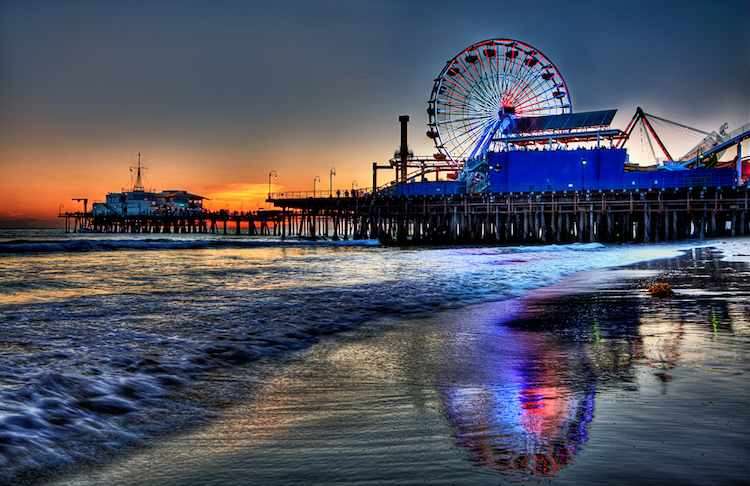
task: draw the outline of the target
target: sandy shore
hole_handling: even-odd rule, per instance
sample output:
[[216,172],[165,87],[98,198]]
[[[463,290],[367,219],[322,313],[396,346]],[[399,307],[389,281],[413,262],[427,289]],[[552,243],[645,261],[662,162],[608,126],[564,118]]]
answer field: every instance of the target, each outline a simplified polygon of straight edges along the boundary
[[[523,299],[474,306],[419,319],[386,321],[323,342],[264,376],[244,401],[225,410],[216,420],[182,434],[178,433],[102,467],[85,468],[55,484],[496,484],[529,480],[573,484],[587,483],[718,484],[746,480],[750,449],[748,400],[750,396],[750,330],[748,302],[750,275],[747,264],[725,262],[710,250],[694,250],[683,257],[635,265],[627,268],[580,274]],[[657,277],[671,282],[677,295],[668,299],[653,299],[643,291],[644,282]]]

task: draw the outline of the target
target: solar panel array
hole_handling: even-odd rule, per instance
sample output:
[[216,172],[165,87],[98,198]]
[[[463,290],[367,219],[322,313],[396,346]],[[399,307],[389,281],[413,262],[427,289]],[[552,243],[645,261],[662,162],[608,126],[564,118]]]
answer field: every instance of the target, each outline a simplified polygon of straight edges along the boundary
[[611,110],[607,110],[543,116],[519,118],[515,120],[515,124],[511,131],[513,133],[524,133],[557,130],[569,130],[596,127],[609,126],[617,112],[616,108]]

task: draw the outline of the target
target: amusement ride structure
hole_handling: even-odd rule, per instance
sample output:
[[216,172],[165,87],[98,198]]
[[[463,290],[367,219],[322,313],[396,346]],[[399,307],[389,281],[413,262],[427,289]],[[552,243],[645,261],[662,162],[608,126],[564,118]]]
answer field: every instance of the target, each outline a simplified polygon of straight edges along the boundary
[[[434,141],[437,152],[431,157],[414,157],[405,145],[405,127],[408,117],[402,116],[402,145],[390,163],[398,172],[397,182],[426,182],[425,174],[434,171],[438,179],[441,171],[457,183],[449,186],[426,185],[397,189],[403,195],[426,194],[430,191],[471,193],[548,190],[646,189],[653,186],[664,187],[693,186],[702,179],[709,185],[734,185],[740,183],[750,175],[746,156],[744,174],[741,142],[750,138],[750,123],[728,134],[725,125],[717,132],[708,132],[647,113],[639,107],[624,131],[610,127],[617,109],[574,113],[568,84],[557,66],[540,50],[520,40],[501,38],[481,41],[466,47],[448,61],[434,81],[427,107],[428,123],[427,137]],[[656,122],[666,124],[703,135],[704,139],[684,156],[674,159],[654,128]],[[643,167],[629,163],[625,148],[638,126],[654,158],[654,167]],[[717,163],[722,154],[736,147],[737,155],[731,165]],[[655,143],[664,157],[656,157]],[[709,172],[704,169],[732,169]],[[653,170],[660,171],[654,180]],[[409,168],[419,169],[409,174]]]
[[499,150],[501,142],[496,137],[511,133],[517,125],[516,120],[522,117],[566,114],[572,112],[572,103],[566,82],[556,66],[540,51],[525,43],[509,39],[496,39],[478,42],[466,48],[448,61],[435,80],[428,103],[429,130],[426,135],[434,141],[439,152],[436,157],[457,165],[463,164],[462,178],[471,192],[483,192],[489,185],[487,178],[487,153],[492,149]]

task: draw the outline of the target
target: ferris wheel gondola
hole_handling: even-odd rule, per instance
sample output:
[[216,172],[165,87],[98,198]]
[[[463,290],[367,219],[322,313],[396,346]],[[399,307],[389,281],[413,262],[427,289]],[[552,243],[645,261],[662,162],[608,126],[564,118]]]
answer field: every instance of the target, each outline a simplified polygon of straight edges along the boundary
[[573,108],[568,88],[564,78],[555,65],[539,50],[526,43],[511,39],[489,39],[471,45],[449,60],[434,82],[427,109],[429,129],[427,135],[434,143],[440,154],[453,165],[459,166],[475,153],[478,145],[489,143],[487,133],[503,123],[506,128],[515,118],[570,113]]

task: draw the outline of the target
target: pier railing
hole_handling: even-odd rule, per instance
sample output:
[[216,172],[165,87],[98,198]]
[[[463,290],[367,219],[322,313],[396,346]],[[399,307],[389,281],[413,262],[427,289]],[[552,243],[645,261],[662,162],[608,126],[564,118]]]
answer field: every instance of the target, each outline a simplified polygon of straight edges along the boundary
[[352,198],[362,197],[371,193],[372,189],[368,187],[366,188],[344,189],[337,189],[332,191],[328,190],[304,191],[289,191],[270,193],[267,200],[271,201],[281,199],[300,199],[323,198],[331,198],[335,197],[342,198]]

